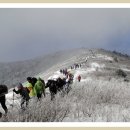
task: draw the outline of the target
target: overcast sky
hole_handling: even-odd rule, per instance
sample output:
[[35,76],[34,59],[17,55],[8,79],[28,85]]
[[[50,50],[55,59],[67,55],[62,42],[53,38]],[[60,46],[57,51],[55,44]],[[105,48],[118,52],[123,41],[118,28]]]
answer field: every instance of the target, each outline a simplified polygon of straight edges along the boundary
[[52,52],[68,49],[79,48],[83,47],[90,48],[103,48],[109,50],[116,50],[125,53],[130,54],[130,9],[65,9],[60,9],[0,9],[0,62],[7,61],[12,61],[23,60],[32,58],[49,53],[54,53]]

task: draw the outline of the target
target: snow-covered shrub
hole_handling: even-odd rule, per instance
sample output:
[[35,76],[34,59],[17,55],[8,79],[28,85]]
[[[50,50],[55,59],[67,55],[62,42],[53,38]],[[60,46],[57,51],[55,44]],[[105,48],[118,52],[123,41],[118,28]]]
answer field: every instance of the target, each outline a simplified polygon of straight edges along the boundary
[[53,101],[50,100],[50,97],[44,98],[40,101],[37,102],[36,100],[31,101],[29,105],[28,109],[24,110],[26,111],[20,110],[20,106],[17,110],[15,109],[13,109],[11,113],[10,111],[7,116],[8,117],[3,117],[2,121],[11,122],[57,122],[61,121],[60,122],[66,117],[69,112],[69,103],[71,102],[65,102],[67,101],[66,98],[68,97],[64,96],[66,97],[61,97],[61,95],[57,95]]
[[125,77],[124,78],[128,75],[121,69],[118,69],[116,72],[117,75],[121,77]]
[[123,122],[126,121],[130,121],[130,115],[129,111],[130,105],[130,83],[128,82],[124,82],[123,80],[119,79],[111,78],[111,80],[110,81],[103,79],[96,79],[96,76],[94,80],[89,80],[80,82],[75,82],[73,83],[71,91],[67,94],[63,96],[61,93],[58,93],[53,101],[50,100],[50,96],[49,94],[39,102],[35,101],[35,100],[30,102],[28,110],[21,112],[19,106],[13,108],[9,110],[7,117],[2,118],[1,121],[14,122],[69,122],[75,122],[73,121],[84,122],[108,122],[119,121]]

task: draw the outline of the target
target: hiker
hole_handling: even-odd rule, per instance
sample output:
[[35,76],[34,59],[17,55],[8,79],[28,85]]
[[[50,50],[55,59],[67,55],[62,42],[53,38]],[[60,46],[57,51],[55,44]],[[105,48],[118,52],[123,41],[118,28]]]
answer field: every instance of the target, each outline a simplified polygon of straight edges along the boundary
[[55,81],[51,79],[47,81],[49,82],[46,83],[46,88],[50,87],[49,88],[49,90],[51,95],[51,99],[52,101],[55,97],[55,95],[56,95],[58,90],[57,89],[56,81]]
[[37,78],[33,77],[32,79],[31,77],[31,85],[32,83],[34,94],[35,92],[34,87],[37,81]]
[[43,93],[45,98],[45,84],[43,84],[43,81],[42,83],[41,78],[35,79],[36,78],[32,78],[32,83],[34,83],[34,90],[36,95],[39,101],[41,99],[42,95]]
[[63,73],[63,71],[64,70],[60,69],[60,73]]
[[81,80],[81,76],[79,74],[78,79],[79,83]]
[[30,98],[31,98],[35,96],[35,93],[33,87],[35,85],[32,85],[32,78],[31,77],[27,77],[27,79],[28,83],[26,87],[28,88],[29,92],[29,94]]
[[6,104],[5,105],[6,99],[5,95],[3,96],[1,96],[0,99],[0,103],[5,112],[6,115],[8,111]]
[[17,87],[18,89],[18,90],[17,92],[14,88],[13,91],[14,92],[17,94],[20,94],[21,96],[21,102],[20,106],[21,104],[21,109],[24,109],[23,104],[24,106],[25,101],[26,103],[26,108],[28,106],[29,98],[30,100],[29,93],[28,94],[27,89],[23,87],[23,86],[20,82]]
[[72,73],[68,73],[68,78],[67,76],[68,80],[68,83],[71,84],[73,83],[73,77],[74,77]]
[[67,68],[65,68],[64,73],[64,74],[66,77],[68,73]]
[[[6,85],[0,85],[0,103],[5,112],[6,115],[8,111],[6,104],[5,105],[6,99],[5,93],[6,95],[8,93],[8,89]],[[2,117],[2,113],[0,111],[1,115]]]
[[68,93],[71,89],[71,87],[70,82],[71,82],[69,77],[64,79],[65,81],[64,89],[65,93]]
[[58,91],[62,91],[63,90],[63,86],[66,84],[65,80],[64,80],[59,77],[56,81],[57,89]]
[[39,78],[43,84],[45,87],[45,81],[43,79]]
[[76,69],[77,68],[77,64],[75,63],[74,65],[74,69]]
[[63,75],[65,74],[64,68],[62,71]]

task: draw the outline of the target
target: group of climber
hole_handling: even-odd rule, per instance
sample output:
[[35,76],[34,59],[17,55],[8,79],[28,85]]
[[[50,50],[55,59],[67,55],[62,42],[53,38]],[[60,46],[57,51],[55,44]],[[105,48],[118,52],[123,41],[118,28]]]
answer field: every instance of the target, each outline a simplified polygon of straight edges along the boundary
[[66,76],[68,72],[67,69],[67,68],[63,69],[60,69],[60,73],[61,73]]
[[72,68],[70,69],[74,69],[81,68],[81,62],[80,64],[76,63],[70,67]]
[[[64,76],[65,74],[66,79],[65,77],[66,81],[67,82],[72,83],[73,81],[74,75],[67,70],[67,68],[63,69],[60,69],[60,74],[61,72]],[[74,65],[70,66],[71,70],[74,69],[81,68],[81,64],[77,64],[75,63]],[[82,81],[81,80],[81,76],[80,73],[77,77],[78,82]]]
[[36,79],[38,78],[32,77],[34,78],[30,77],[27,77],[27,82],[28,82],[26,87],[23,87],[23,86],[20,82],[17,87],[19,89],[17,90],[13,89],[13,92],[17,93],[15,94],[20,94],[21,96],[21,102],[20,106],[21,104],[21,109],[24,109],[24,103],[26,103],[26,108],[28,105],[29,99],[34,97],[36,96],[39,101],[42,97],[43,94],[45,98],[45,84],[44,80],[43,80],[40,78]]
[[[42,98],[42,96],[43,94],[45,98],[46,94],[45,96],[45,84],[44,80],[43,80],[40,78],[36,79],[38,78],[32,77],[34,78],[30,77],[27,77],[27,84],[25,88],[21,83],[18,83],[17,87],[17,91],[16,89],[13,89],[13,92],[17,93],[15,94],[20,94],[21,96],[21,101],[20,105],[22,110],[26,110],[25,109],[24,103],[25,104],[27,108],[28,106],[29,100],[34,97],[37,97],[38,101]],[[8,89],[6,85],[0,85],[0,103],[5,112],[5,116],[8,112],[8,109],[6,105],[6,99],[5,94],[9,93],[8,92]],[[0,111],[0,118],[2,117],[2,113]]]
[[[32,77],[27,77],[27,83],[24,87],[22,84],[23,83],[18,83],[17,87],[17,91],[16,89],[13,89],[13,92],[17,94],[20,94],[21,96],[21,101],[20,105],[22,110],[26,110],[24,109],[27,108],[29,103],[29,100],[35,97],[36,97],[39,102],[40,100],[44,95],[44,97],[46,96],[45,91],[46,88],[49,87],[49,89],[51,96],[51,100],[53,100],[55,96],[54,95],[59,91],[63,92],[64,90],[68,93],[69,92],[71,88],[70,84],[74,83],[73,82],[74,75],[67,70],[67,68],[63,69],[61,69],[60,72],[66,77],[62,79],[59,77],[56,81],[54,80],[47,80],[49,81],[45,84],[44,80],[40,78],[36,79],[38,78]],[[0,94],[0,103],[5,112],[6,115],[8,111],[6,104],[5,105],[6,100],[5,93],[2,97]],[[81,79],[81,77],[82,76],[78,75],[77,79],[80,83]],[[7,89],[7,86],[2,86]],[[1,113],[0,111],[0,115],[1,117]]]

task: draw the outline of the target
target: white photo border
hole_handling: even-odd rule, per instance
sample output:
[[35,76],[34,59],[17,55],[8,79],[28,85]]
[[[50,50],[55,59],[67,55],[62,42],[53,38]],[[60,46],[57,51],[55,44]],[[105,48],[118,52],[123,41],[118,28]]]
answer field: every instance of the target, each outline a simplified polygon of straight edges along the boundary
[[[130,8],[130,3],[0,3],[0,8]],[[11,122],[0,122],[0,127],[50,127],[48,128],[53,127],[130,127],[130,123],[128,121],[127,123],[121,122],[108,122],[110,123],[104,122],[59,122],[61,123],[57,122],[54,123],[50,122],[15,122],[17,123]]]

